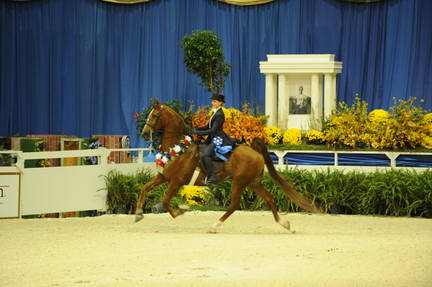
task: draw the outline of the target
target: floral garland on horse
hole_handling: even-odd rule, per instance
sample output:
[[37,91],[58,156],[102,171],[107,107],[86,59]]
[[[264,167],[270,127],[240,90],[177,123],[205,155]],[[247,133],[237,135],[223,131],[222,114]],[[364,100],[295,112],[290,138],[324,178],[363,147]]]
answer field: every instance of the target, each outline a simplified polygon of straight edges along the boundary
[[189,136],[185,136],[185,138],[181,140],[181,142],[173,147],[170,148],[168,152],[164,152],[160,151],[156,154],[156,157],[155,164],[163,168],[171,159],[184,153],[190,145],[193,139]]

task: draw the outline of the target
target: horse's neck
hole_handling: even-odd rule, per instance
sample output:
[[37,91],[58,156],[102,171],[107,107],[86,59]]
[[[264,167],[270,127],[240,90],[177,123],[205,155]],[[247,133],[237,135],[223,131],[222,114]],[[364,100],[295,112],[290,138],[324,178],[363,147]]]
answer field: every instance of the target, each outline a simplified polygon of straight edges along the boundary
[[180,134],[178,135],[168,133],[164,133],[161,143],[161,150],[165,152],[168,152],[170,147],[172,147],[179,143],[181,139],[185,136]]
[[169,120],[166,126],[161,142],[161,150],[165,152],[168,152],[170,147],[172,147],[179,143],[184,137],[184,132],[186,132],[186,126],[183,120],[175,111],[171,110],[172,116]]

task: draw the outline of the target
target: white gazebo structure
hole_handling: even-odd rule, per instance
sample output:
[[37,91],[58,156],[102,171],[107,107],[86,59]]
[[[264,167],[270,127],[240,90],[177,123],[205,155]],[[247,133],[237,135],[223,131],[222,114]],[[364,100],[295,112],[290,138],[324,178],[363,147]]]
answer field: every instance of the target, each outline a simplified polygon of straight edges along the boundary
[[322,120],[329,115],[336,106],[336,75],[342,71],[342,62],[338,62],[334,61],[334,55],[330,54],[300,54],[298,55],[267,55],[267,61],[260,61],[260,71],[265,74],[266,78],[265,85],[265,114],[270,117],[267,125],[276,126],[282,129],[293,128],[298,128],[302,130],[317,129],[321,129]]

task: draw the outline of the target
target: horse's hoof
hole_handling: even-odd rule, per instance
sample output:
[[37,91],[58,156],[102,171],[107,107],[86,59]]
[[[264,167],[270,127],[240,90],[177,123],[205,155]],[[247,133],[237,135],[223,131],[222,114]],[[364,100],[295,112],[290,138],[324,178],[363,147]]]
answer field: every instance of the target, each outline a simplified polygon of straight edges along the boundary
[[212,227],[206,232],[209,233],[216,234],[218,232],[216,228]]
[[280,225],[284,228],[288,230],[290,230],[290,224],[288,220],[284,221],[286,222],[279,222]]
[[140,221],[144,218],[143,214],[136,214],[135,219],[135,223],[136,223]]
[[207,232],[208,233],[213,233],[213,234],[218,232],[218,228],[222,225],[223,222],[219,221],[214,224],[212,226]]
[[183,204],[182,204],[178,206],[180,211],[183,213],[190,210],[190,206]]

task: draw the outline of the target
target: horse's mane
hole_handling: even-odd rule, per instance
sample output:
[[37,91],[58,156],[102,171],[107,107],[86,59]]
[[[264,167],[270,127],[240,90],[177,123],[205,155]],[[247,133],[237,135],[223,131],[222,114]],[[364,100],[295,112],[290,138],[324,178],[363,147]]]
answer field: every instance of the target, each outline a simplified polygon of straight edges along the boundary
[[180,124],[182,126],[178,126],[177,128],[181,128],[184,130],[181,132],[186,132],[188,129],[186,124],[182,116],[177,112],[173,109],[167,105],[164,105],[164,109],[166,109],[166,110],[170,115],[174,116],[177,120],[178,121],[173,121],[173,119],[170,119],[171,122],[176,122]]

